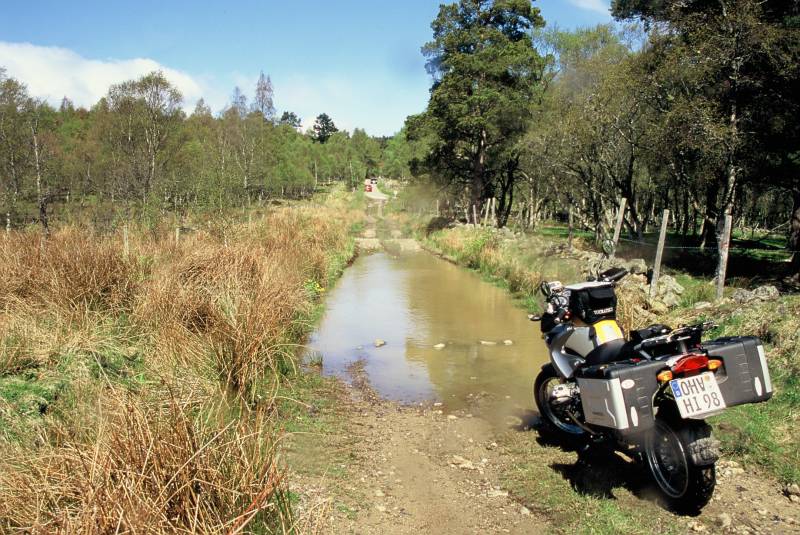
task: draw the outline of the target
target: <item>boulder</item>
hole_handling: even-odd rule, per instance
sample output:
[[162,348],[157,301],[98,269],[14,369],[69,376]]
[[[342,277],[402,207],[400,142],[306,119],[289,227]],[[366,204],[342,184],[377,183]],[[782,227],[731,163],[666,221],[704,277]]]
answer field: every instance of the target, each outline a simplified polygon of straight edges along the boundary
[[778,289],[774,286],[770,285],[766,285],[755,288],[752,293],[755,299],[758,299],[762,301],[770,301],[778,299],[780,297],[780,293]]
[[376,339],[374,342],[374,346],[377,348],[381,347],[386,345],[386,341],[385,341],[381,339]]
[[753,292],[748,290],[739,288],[734,291],[731,297],[734,302],[742,304],[750,302],[755,299]]
[[644,259],[632,259],[632,260],[625,262],[622,267],[626,269],[632,274],[646,274],[648,270],[647,264]]

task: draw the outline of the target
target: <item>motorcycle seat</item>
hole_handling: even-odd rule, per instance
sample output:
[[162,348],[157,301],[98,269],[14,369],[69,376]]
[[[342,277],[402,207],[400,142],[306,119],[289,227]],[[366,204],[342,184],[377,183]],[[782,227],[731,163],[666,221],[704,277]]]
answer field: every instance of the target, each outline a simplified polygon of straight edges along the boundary
[[625,350],[627,342],[623,339],[616,339],[605,343],[593,349],[590,353],[586,355],[585,360],[586,366],[594,366],[611,362],[618,360],[623,360],[627,354]]

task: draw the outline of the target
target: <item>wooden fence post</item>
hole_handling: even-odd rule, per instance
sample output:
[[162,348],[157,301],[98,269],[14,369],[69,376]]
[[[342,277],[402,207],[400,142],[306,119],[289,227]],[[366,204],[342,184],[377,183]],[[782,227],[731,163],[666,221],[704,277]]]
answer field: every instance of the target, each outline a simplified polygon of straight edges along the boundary
[[732,227],[732,214],[726,214],[723,232],[722,241],[720,245],[720,251],[719,262],[717,270],[716,291],[716,299],[720,301],[723,297],[726,275],[729,252],[730,239]]
[[436,201],[436,217],[439,217],[440,215],[440,202],[438,198]]
[[477,227],[478,223],[477,210],[475,205],[473,203],[472,207],[473,217],[473,226],[476,227]]
[[573,230],[573,210],[571,204],[568,209],[568,249],[572,252]]
[[126,222],[123,227],[123,250],[124,256],[126,259],[129,255],[129,243],[128,226]]
[[650,291],[650,296],[655,298],[658,288],[658,281],[660,274],[660,270],[668,225],[670,212],[667,208],[663,213],[662,222],[659,237],[652,277]]
[[11,224],[11,219],[10,212],[6,212],[6,224],[5,228],[6,232],[6,236],[10,236]]
[[610,255],[613,258],[615,255],[617,246],[621,231],[622,224],[624,219],[624,215],[627,202],[627,198],[621,198],[616,220],[613,238],[613,244],[612,251]]
[[175,243],[176,247],[179,243],[180,237],[180,226],[177,226],[175,230]]

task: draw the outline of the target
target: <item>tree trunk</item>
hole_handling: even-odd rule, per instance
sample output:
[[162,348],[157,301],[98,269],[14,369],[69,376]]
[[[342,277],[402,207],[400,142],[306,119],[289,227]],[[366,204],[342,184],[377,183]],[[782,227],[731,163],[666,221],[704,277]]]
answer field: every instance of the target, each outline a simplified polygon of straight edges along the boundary
[[790,273],[795,280],[800,281],[800,188],[793,190],[793,207],[791,216],[788,245],[789,249],[793,252],[792,259],[790,265]]

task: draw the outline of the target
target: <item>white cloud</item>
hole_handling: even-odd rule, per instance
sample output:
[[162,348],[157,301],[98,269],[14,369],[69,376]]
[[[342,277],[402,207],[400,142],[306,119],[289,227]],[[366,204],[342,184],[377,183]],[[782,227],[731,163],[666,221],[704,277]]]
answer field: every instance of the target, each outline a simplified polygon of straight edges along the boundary
[[567,0],[572,4],[582,9],[592,11],[606,15],[608,15],[610,10],[609,3],[605,0]]
[[175,69],[168,68],[151,59],[139,58],[122,60],[110,59],[104,60],[88,59],[66,48],[39,46],[27,43],[0,42],[0,66],[7,68],[7,74],[26,84],[31,95],[45,99],[53,105],[58,105],[65,95],[77,105],[90,107],[106,94],[111,85],[135,78],[156,70],[161,70],[169,81],[183,93],[185,107],[190,110],[203,94],[201,83],[190,75]]
[[[79,106],[90,107],[106,94],[111,85],[139,77],[158,69],[184,94],[184,110],[190,113],[201,96],[215,113],[229,105],[234,86],[239,86],[248,99],[252,99],[258,73],[227,72],[216,75],[204,74],[198,75],[167,67],[150,58],[120,59],[91,59],[65,48],[0,41],[0,65],[7,69],[9,75],[26,84],[31,95],[45,99],[56,107],[65,95]],[[337,73],[271,73],[275,91],[275,104],[279,113],[288,110],[301,116],[304,129],[312,126],[317,115],[324,112],[330,115],[338,128],[352,132],[355,127],[365,128],[367,132],[374,135],[394,133],[401,127],[406,115],[424,110],[427,100],[427,78],[423,77],[410,83],[392,73],[371,71],[367,77]]]

